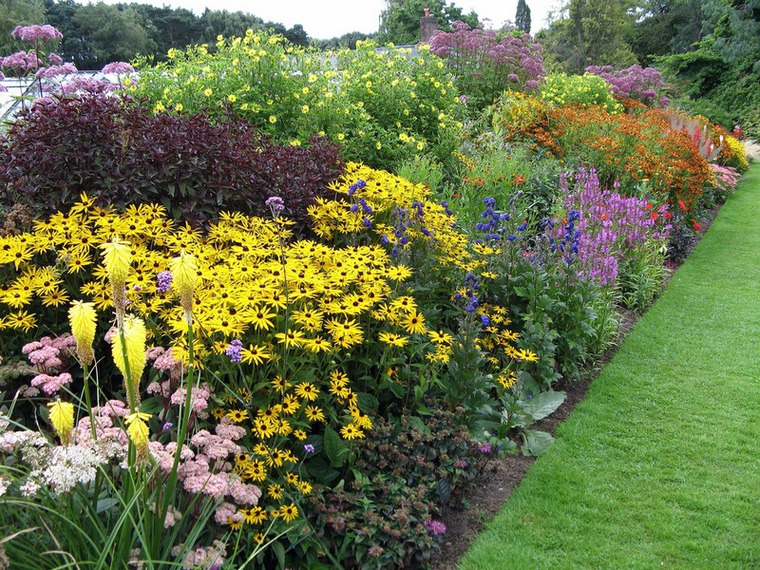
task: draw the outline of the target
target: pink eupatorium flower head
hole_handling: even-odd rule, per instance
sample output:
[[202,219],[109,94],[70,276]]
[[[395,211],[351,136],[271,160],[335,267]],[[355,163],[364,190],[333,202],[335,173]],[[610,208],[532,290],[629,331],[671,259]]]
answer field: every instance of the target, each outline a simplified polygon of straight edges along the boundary
[[61,32],[52,26],[47,24],[45,25],[18,26],[12,31],[11,35],[15,38],[24,41],[34,42],[61,39],[63,36]]
[[104,74],[120,74],[131,73],[135,71],[134,67],[128,63],[124,62],[113,62],[105,65],[101,72]]

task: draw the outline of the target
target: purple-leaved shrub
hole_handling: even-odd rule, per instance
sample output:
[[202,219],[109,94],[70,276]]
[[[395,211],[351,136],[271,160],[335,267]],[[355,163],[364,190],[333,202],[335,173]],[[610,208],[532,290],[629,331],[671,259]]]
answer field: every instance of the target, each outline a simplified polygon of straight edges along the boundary
[[247,214],[268,215],[265,200],[271,196],[280,196],[288,206],[288,217],[305,224],[307,207],[319,196],[326,197],[330,192],[326,186],[338,177],[343,165],[338,146],[320,138],[314,138],[305,146],[275,145],[242,118],[211,120],[203,115],[181,116],[152,113],[140,106],[102,94],[84,94],[77,97],[47,97],[38,101],[13,124],[0,148],[0,204],[8,207],[17,203],[27,204],[36,212],[43,215],[67,209],[84,191],[103,205],[123,206],[133,203],[162,203],[173,217],[198,225],[215,220],[220,211],[239,211]]

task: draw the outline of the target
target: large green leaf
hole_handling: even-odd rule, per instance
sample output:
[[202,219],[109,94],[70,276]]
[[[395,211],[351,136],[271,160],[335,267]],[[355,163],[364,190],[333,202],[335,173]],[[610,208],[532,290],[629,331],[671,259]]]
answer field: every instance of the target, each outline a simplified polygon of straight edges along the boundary
[[562,404],[566,397],[566,392],[561,392],[550,391],[546,392],[542,392],[536,395],[525,404],[523,411],[531,415],[533,421],[537,421],[546,417],[552,413]]
[[538,457],[548,449],[554,441],[553,437],[550,433],[537,430],[526,429],[523,434],[524,440],[522,451],[524,455],[530,455]]
[[336,431],[328,425],[325,429],[323,442],[324,446],[324,450],[331,462],[332,466],[339,467],[343,464],[345,457],[349,450],[347,445]]

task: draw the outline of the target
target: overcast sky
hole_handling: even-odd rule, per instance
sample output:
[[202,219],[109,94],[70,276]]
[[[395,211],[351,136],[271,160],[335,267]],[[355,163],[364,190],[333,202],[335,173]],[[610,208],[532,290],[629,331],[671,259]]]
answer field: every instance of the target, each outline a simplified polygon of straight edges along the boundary
[[[131,0],[140,3],[147,3],[159,6],[184,7],[200,16],[207,7],[214,10],[243,11],[259,17],[266,21],[281,23],[289,28],[300,23],[311,38],[327,39],[355,31],[370,33],[378,31],[380,12],[385,6],[385,0]],[[517,0],[453,0],[455,5],[462,8],[465,14],[474,9],[482,21],[487,19],[488,27],[499,28],[505,20],[515,21]],[[546,26],[546,16],[549,11],[558,9],[562,4],[562,0],[526,0],[531,10],[532,23],[531,34]],[[126,0],[104,0],[108,3],[113,4]]]

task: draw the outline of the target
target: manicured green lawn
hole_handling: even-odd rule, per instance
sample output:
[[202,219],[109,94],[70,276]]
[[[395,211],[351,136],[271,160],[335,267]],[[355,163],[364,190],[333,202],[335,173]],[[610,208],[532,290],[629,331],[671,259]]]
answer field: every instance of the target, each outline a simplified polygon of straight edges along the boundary
[[690,259],[676,273],[662,297],[633,330],[571,417],[559,428],[557,442],[538,462],[461,562],[462,569],[605,568],[760,568],[760,167],[756,164],[730,199]]

